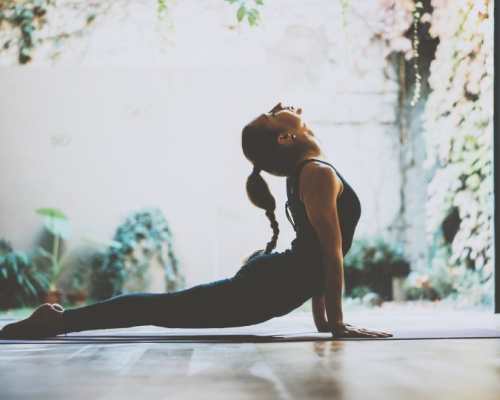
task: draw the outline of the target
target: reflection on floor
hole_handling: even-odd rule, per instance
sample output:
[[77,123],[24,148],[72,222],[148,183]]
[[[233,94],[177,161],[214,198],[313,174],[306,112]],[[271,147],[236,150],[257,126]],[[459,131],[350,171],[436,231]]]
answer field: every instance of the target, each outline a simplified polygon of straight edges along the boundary
[[[430,340],[268,343],[220,344],[183,343],[179,344],[75,344],[53,345],[0,345],[0,400],[51,399],[91,400],[159,398],[178,399],[296,399],[385,400],[389,399],[420,400],[500,399],[500,339]],[[453,328],[468,327],[500,329],[500,316],[488,313],[464,313],[420,312],[393,313],[369,311],[345,315],[346,322],[364,327],[390,332],[391,328],[404,327],[427,328]],[[309,332],[314,330],[310,314],[294,313],[257,326],[226,330],[238,332],[257,332],[272,331]],[[143,326],[125,331],[144,330]],[[2,320],[1,327],[10,321]],[[155,327],[147,327],[152,330],[163,330]]]

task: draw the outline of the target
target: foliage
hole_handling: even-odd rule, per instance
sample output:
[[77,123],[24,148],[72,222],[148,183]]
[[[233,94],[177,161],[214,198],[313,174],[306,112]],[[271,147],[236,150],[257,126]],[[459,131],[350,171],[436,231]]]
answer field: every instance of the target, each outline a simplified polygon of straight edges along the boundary
[[[157,0],[157,16],[158,26],[155,31],[159,34],[161,39],[163,43],[173,44],[169,38],[169,34],[173,33],[175,30],[175,26],[171,11],[176,4],[176,0]],[[161,51],[166,51],[163,47]]]
[[455,308],[477,307],[482,305],[487,306],[491,305],[491,293],[480,289],[488,281],[479,272],[468,268],[464,265],[456,267],[452,267],[448,261],[450,257],[450,249],[445,247],[440,247],[434,255],[431,266],[419,271],[412,271],[408,277],[404,284],[404,288],[407,300],[420,300],[424,299],[433,300],[441,299],[445,303],[449,303]]
[[351,296],[355,298],[361,298],[368,293],[372,292],[371,288],[367,285],[358,285],[353,288],[351,292]]
[[374,237],[366,236],[353,241],[351,248],[346,256],[344,260],[344,267],[348,269],[356,269],[362,271],[369,265],[384,265],[388,266],[398,264],[401,262],[405,261],[402,247],[380,236]]
[[[42,208],[35,210],[38,214],[43,216],[45,228],[53,235],[53,243],[52,254],[39,246],[37,247],[37,251],[43,256],[51,261],[51,275],[50,288],[55,289],[58,278],[68,265],[68,261],[69,257],[72,252],[68,251],[59,257],[59,249],[60,239],[67,239],[71,234],[71,224],[68,218],[61,210],[53,208]],[[121,246],[120,244],[113,241],[103,240],[98,240],[85,237],[80,238],[89,243],[112,246]],[[76,275],[74,279],[78,280],[79,279]]]
[[2,238],[0,242],[0,309],[30,305],[37,301],[41,291],[48,288],[50,284],[49,276],[38,267],[33,256],[19,251],[14,251],[10,242]]
[[409,263],[404,259],[402,247],[382,237],[365,237],[355,240],[344,260],[344,272],[345,292],[346,296],[361,297],[369,292],[376,292],[380,297],[388,300],[392,298],[392,278],[395,276],[406,276],[409,272]]
[[[93,266],[91,297],[98,300],[107,298],[124,293],[124,281],[130,281],[145,288],[149,283],[149,277],[147,273],[147,269],[153,256],[157,256],[165,271],[165,277],[167,285],[167,290],[178,290],[184,285],[183,278],[180,272],[178,260],[173,249],[173,240],[170,228],[162,213],[158,208],[150,207],[134,213],[126,219],[124,223],[117,229],[114,240],[122,245],[118,247],[110,247],[106,253],[96,255]],[[139,250],[143,253],[139,257],[135,250]]]
[[[474,292],[464,278],[468,277],[479,283],[475,290],[484,302],[491,303],[493,264],[492,237],[493,233],[492,220],[493,205],[492,196],[492,110],[493,32],[493,2],[489,0],[433,0],[424,2],[423,10],[418,10],[413,0],[381,0],[380,5],[386,16],[378,35],[388,43],[387,55],[395,52],[405,55],[406,60],[413,60],[416,74],[416,84],[420,82],[418,67],[414,56],[418,56],[418,38],[415,34],[417,17],[421,24],[428,23],[431,37],[439,42],[434,59],[431,64],[429,83],[432,90],[424,107],[424,134],[427,150],[427,159],[425,167],[433,170],[434,175],[428,187],[427,226],[431,243],[431,264],[441,278],[429,271],[423,273],[440,294],[456,297]],[[413,18],[413,43],[411,47],[409,24]],[[417,101],[419,88],[415,87],[412,105]]]
[[[18,60],[20,64],[26,64],[32,60],[36,49],[46,42],[52,42],[55,50],[66,39],[73,36],[81,36],[86,28],[92,24],[96,18],[95,10],[105,6],[110,7],[113,2],[92,2],[85,7],[77,2],[68,1],[58,2],[54,0],[8,0],[0,2],[0,31],[3,41],[0,45],[0,53],[11,48],[18,52]],[[56,9],[61,9],[62,5],[65,11],[70,10],[71,14],[65,13],[64,17],[59,19],[56,14],[49,22],[49,17]],[[10,26],[12,30],[6,30],[4,24]],[[94,10],[89,12],[89,7]]]
[[50,285],[50,289],[55,289],[57,280],[67,264],[66,263],[69,253],[68,251],[59,258],[59,244],[61,238],[65,239],[68,238],[71,233],[71,224],[66,215],[58,209],[48,208],[41,208],[36,210],[36,212],[44,217],[44,224],[46,228],[53,236],[53,244],[52,253],[48,252],[39,245],[37,249],[41,254],[51,260],[52,267],[52,271]]
[[[493,3],[489,0],[467,0],[439,1],[433,0],[434,11],[432,17],[432,33],[440,38],[435,60],[431,64],[430,84],[433,90],[428,99],[425,110],[425,137],[428,147],[427,167],[435,169],[435,174],[428,188],[429,198],[427,206],[428,230],[435,246],[445,246],[449,251],[450,256],[446,263],[458,274],[462,286],[466,283],[465,279],[473,270],[482,284],[476,288],[484,299],[492,294],[493,257],[492,238],[493,234],[492,217],[493,210],[492,187],[492,130],[493,106],[492,102],[493,68]],[[459,284],[457,291],[466,290]]]
[[[31,60],[32,56],[32,52],[36,42],[36,30],[47,22],[46,16],[47,12],[47,7],[54,1],[48,0],[27,0],[20,2],[11,0],[3,3],[0,7],[0,26],[5,21],[20,29],[21,36],[18,42],[19,50],[19,63],[24,64]],[[10,47],[12,39],[8,39],[3,45],[4,49]]]
[[[240,23],[246,18],[250,26],[256,26],[261,24],[260,10],[256,7],[264,5],[263,0],[223,0],[230,4],[238,4],[238,8],[236,12],[236,16],[239,23]],[[350,4],[350,0],[339,0],[341,5],[341,9],[343,22],[344,31],[347,25],[347,21],[348,9]]]
[[263,0],[223,0],[230,4],[236,4],[237,2],[238,7],[236,13],[237,20],[241,23],[245,18],[250,26],[256,26],[261,23],[261,19],[259,10],[257,7],[264,5]]

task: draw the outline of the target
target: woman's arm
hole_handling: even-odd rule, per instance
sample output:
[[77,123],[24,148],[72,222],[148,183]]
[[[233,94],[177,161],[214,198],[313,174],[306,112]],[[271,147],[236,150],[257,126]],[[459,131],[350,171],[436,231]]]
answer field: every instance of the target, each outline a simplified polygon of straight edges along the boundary
[[[309,163],[302,169],[299,185],[301,189],[301,199],[305,205],[308,216],[317,234],[323,253],[325,275],[324,298],[328,326],[331,332],[335,332],[343,327],[342,296],[343,288],[343,260],[341,234],[337,208],[337,196],[342,192],[343,186],[342,182],[331,167],[313,163]],[[321,303],[316,301],[315,323],[317,315],[321,324]],[[313,314],[315,308],[313,303]]]
[[327,320],[325,328],[321,317],[322,313],[321,298],[313,299],[313,315],[320,325],[322,332],[330,332],[337,337],[390,337],[392,334],[354,327],[348,324],[344,324],[342,308],[343,277],[343,257],[340,227],[337,208],[337,198],[343,189],[343,183],[331,167],[310,163],[303,167],[300,179],[301,192],[300,196],[305,205],[308,216],[316,232],[322,248],[325,274],[324,297],[324,307],[326,311]]
[[312,307],[313,319],[318,332],[330,332],[326,316],[325,304],[324,300],[324,296],[312,296]]

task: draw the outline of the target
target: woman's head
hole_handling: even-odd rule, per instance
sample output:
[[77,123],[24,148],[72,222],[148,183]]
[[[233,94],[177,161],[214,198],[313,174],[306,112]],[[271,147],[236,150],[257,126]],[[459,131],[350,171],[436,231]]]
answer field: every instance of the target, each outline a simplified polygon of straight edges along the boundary
[[245,157],[257,168],[278,176],[288,176],[299,159],[314,143],[311,139],[314,135],[307,128],[301,117],[302,109],[296,110],[292,107],[284,107],[280,103],[271,110],[258,116],[243,128],[242,137],[242,147]]
[[292,107],[283,107],[280,103],[267,113],[260,115],[244,127],[242,134],[242,148],[245,156],[254,166],[254,170],[248,177],[246,187],[248,197],[255,206],[265,210],[273,231],[272,240],[267,244],[266,249],[254,252],[251,256],[244,260],[245,263],[255,256],[262,254],[268,254],[276,247],[279,231],[279,227],[275,215],[276,204],[267,184],[260,174],[260,170],[279,176],[289,176],[297,162],[307,154],[320,154],[320,150],[312,132],[308,130],[301,117],[302,109],[296,110]]

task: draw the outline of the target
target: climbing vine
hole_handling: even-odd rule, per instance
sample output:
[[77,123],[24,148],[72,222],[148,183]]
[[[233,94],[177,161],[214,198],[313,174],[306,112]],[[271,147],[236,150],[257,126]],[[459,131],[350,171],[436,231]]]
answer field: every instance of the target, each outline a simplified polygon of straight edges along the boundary
[[256,26],[260,24],[261,20],[260,13],[258,7],[264,5],[263,0],[223,0],[232,5],[237,3],[238,7],[236,13],[237,21],[241,22],[246,19],[250,26]]
[[[156,31],[160,36],[162,43],[165,44],[172,45],[173,43],[169,36],[175,31],[175,26],[174,19],[171,12],[173,7],[176,5],[176,0],[157,0],[157,19],[158,23]],[[165,52],[165,48],[163,46],[161,51]]]
[[[3,23],[7,23],[19,29],[20,33],[20,37],[17,42],[19,50],[18,60],[22,65],[30,61],[32,57],[32,53],[37,41],[36,34],[36,30],[48,22],[46,17],[49,4],[50,6],[54,2],[50,0],[32,0],[21,2],[17,2],[10,0],[0,4],[0,28]],[[13,43],[13,39],[9,37],[2,45],[2,49],[8,49]]]
[[453,291],[468,295],[470,303],[486,303],[491,302],[493,265],[492,237],[493,233],[492,218],[492,147],[493,17],[492,0],[431,0],[423,7],[421,2],[381,0],[380,5],[385,16],[383,27],[377,34],[387,43],[387,56],[394,53],[402,54],[407,61],[412,61],[415,73],[415,89],[409,104],[414,105],[420,100],[421,80],[419,68],[419,26],[428,22],[430,38],[440,40],[430,68],[429,84],[431,91],[424,106],[424,121],[423,132],[426,144],[427,158],[425,167],[434,171],[433,177],[428,187],[427,226],[431,242],[430,271],[436,270],[445,271],[453,285]]
[[445,255],[445,261],[455,274],[465,275],[473,271],[478,275],[478,292],[483,302],[487,301],[492,292],[493,257],[492,238],[493,234],[492,217],[493,209],[492,188],[493,50],[493,2],[489,0],[462,0],[444,1],[433,0],[432,34],[440,39],[435,59],[431,65],[431,75],[429,80],[432,90],[425,107],[425,136],[428,147],[427,167],[434,167],[436,172],[429,186],[429,201],[427,205],[428,229],[436,246],[443,246],[448,250]]
[[0,3],[0,56],[3,52],[16,51],[19,64],[27,64],[32,60],[37,50],[45,43],[52,43],[51,57],[55,58],[60,52],[60,48],[64,41],[72,37],[82,36],[83,34],[95,20],[98,12],[103,13],[112,6],[112,2],[90,2],[83,7],[76,2],[67,2],[56,0],[5,0]]

